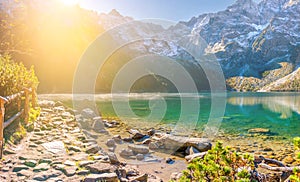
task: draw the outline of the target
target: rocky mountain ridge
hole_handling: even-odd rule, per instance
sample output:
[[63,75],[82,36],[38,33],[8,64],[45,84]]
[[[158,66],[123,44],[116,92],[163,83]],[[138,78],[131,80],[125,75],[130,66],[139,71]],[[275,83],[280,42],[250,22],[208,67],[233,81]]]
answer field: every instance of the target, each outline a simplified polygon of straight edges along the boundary
[[[194,17],[190,21],[184,22],[180,22],[176,25],[172,26],[167,29],[157,26],[155,37],[164,40],[165,37],[173,42],[167,41],[144,41],[137,46],[146,53],[152,53],[169,57],[178,61],[185,65],[193,65],[198,62],[180,47],[180,42],[184,39],[189,39],[191,43],[196,43],[200,36],[205,42],[202,46],[198,46],[199,52],[204,55],[214,55],[221,66],[226,79],[229,80],[240,80],[234,84],[227,84],[229,89],[241,91],[256,91],[269,85],[290,74],[298,75],[294,73],[300,65],[300,32],[300,1],[296,0],[263,0],[259,3],[249,0],[237,0],[233,5],[229,6],[226,10],[215,13],[209,13]],[[146,23],[141,23],[139,26],[127,28],[128,32],[134,30],[138,34],[147,34],[149,30],[145,29]],[[249,81],[251,87],[247,88],[241,84],[243,80],[251,80],[251,76],[255,82]],[[283,88],[278,90],[291,91],[296,89]],[[125,31],[120,34],[129,36],[130,40],[130,34]],[[116,18],[116,14],[121,18],[124,19],[120,14],[114,13]],[[120,25],[120,22],[115,23]]]

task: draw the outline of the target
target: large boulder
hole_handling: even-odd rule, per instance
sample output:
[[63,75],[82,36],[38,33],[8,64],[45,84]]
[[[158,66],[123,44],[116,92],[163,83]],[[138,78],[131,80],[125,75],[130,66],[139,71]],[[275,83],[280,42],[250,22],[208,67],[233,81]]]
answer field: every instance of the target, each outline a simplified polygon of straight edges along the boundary
[[202,138],[193,138],[178,136],[171,135],[167,134],[160,138],[157,143],[160,147],[158,148],[162,149],[171,150],[186,149],[189,147],[193,147],[200,152],[203,152],[208,150],[211,149],[212,145],[210,141],[208,139]]
[[97,117],[97,115],[93,110],[89,108],[86,108],[81,111],[81,115],[85,118],[89,119],[93,119],[93,118]]

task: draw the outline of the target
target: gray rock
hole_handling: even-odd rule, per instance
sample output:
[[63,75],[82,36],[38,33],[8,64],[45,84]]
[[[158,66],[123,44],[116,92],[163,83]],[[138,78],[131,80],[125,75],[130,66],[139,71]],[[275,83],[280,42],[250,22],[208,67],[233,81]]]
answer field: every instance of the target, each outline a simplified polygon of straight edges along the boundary
[[80,161],[79,164],[80,167],[84,167],[91,164],[95,163],[95,161],[89,160],[87,161]]
[[198,150],[198,151],[203,152],[208,150],[211,149],[211,145],[212,146],[209,140],[208,139],[200,138],[190,138],[186,137],[169,135],[168,134],[159,139],[159,143],[164,146],[163,147],[164,149],[173,150],[175,151],[180,148],[184,147],[186,148],[191,146]]
[[82,130],[83,133],[88,137],[90,137],[96,139],[98,138],[98,134],[95,134],[91,132],[86,130]]
[[93,154],[97,153],[100,149],[101,148],[97,145],[91,145],[87,147],[86,152],[86,153],[90,154]]
[[76,166],[72,166],[70,167],[66,167],[64,171],[64,174],[69,177],[72,176],[74,176],[78,168]]
[[130,149],[122,149],[120,153],[120,156],[125,157],[129,157],[134,155],[133,151]]
[[115,135],[115,137],[114,135],[112,139],[117,143],[120,144],[122,143],[122,139],[120,135]]
[[66,149],[65,151],[64,143],[61,141],[56,141],[52,142],[44,143],[41,145],[48,151],[55,154],[66,154]]
[[88,108],[84,109],[81,111],[82,118],[83,117],[89,119],[91,119],[97,117],[97,115],[92,109]]
[[159,145],[155,142],[151,142],[150,144],[149,142],[149,149],[154,150],[155,150],[159,149]]
[[102,130],[106,130],[103,128],[105,128],[102,120],[101,117],[95,117],[94,119],[93,117],[94,124],[93,122],[92,128],[95,132],[99,132],[100,133],[104,131]]
[[112,152],[108,153],[108,155],[109,159],[112,164],[116,164],[120,163],[120,162],[117,157],[113,152]]
[[148,181],[148,174],[145,174],[143,175],[131,178],[129,179],[132,181],[146,182]]
[[136,153],[145,154],[149,153],[149,151],[148,147],[137,145],[132,144],[127,147],[132,150],[132,151]]
[[116,174],[117,173],[104,173],[102,174],[91,174],[85,177],[84,182],[95,182],[99,181],[114,182],[118,182],[118,178]]
[[114,140],[112,139],[108,139],[106,143],[107,146],[110,147],[114,147],[116,145]]
[[38,173],[33,177],[33,180],[41,181],[45,181],[49,179],[50,178],[54,178],[59,176],[63,173],[61,172],[56,170],[52,170],[50,171],[46,171]]
[[92,173],[107,173],[111,172],[111,169],[113,169],[113,166],[110,164],[98,162],[97,163],[91,164],[86,166],[86,170],[87,169]]
[[144,155],[142,154],[137,154],[136,157],[136,159],[140,161],[144,159]]
[[145,137],[146,135],[143,134],[139,131],[134,129],[130,129],[129,132],[129,133],[133,135],[132,138],[134,140],[139,140]]

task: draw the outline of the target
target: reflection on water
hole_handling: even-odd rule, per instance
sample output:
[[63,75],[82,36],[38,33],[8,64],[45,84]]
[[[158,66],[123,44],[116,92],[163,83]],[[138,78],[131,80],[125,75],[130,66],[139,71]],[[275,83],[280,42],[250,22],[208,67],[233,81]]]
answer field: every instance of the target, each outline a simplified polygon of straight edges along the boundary
[[276,93],[274,94],[264,94],[259,96],[255,96],[255,94],[243,96],[237,96],[239,97],[234,96],[227,99],[227,103],[234,105],[243,106],[252,106],[261,104],[265,110],[269,110],[276,113],[280,113],[281,114],[280,118],[283,119],[287,119],[292,117],[294,112],[298,114],[300,114],[300,94],[294,93]]
[[[225,114],[222,118],[222,123],[220,130],[229,133],[242,135],[246,135],[251,128],[267,128],[271,130],[271,134],[289,138],[290,137],[300,136],[300,93],[239,93],[231,92],[227,94],[227,102]],[[181,102],[181,97],[177,94],[121,94],[115,95],[107,94],[94,96],[98,108],[102,116],[115,117],[116,115],[112,102],[113,97],[120,106],[129,100],[130,107],[135,114],[135,116],[122,116],[129,125],[134,125],[145,128],[150,127],[157,127],[166,126],[172,129],[176,127],[177,121],[179,120],[182,107]],[[200,134],[205,127],[209,118],[211,110],[222,110],[219,108],[211,108],[211,95],[208,93],[201,93],[197,94],[183,94],[184,100],[191,103],[195,100],[199,100],[200,108],[199,115],[192,115],[192,113],[184,117],[194,118],[192,123],[196,123],[195,128]],[[140,119],[147,117],[151,114],[151,110],[155,109],[155,105],[153,101],[162,99],[163,98],[166,104],[167,108],[164,113],[160,122]],[[43,99],[51,99],[63,101],[72,107],[71,95],[45,95],[39,97]],[[196,105],[188,105],[186,110],[193,110]],[[76,98],[85,100],[83,99],[89,98],[83,95]]]
[[[246,133],[247,129],[258,127],[271,129],[272,134],[286,137],[288,138],[298,136],[300,135],[300,93],[235,93],[230,93],[228,96],[227,103],[226,116],[230,117],[230,119],[223,119],[224,122],[228,123],[225,127],[229,132],[233,132]],[[230,127],[234,125],[237,127]]]

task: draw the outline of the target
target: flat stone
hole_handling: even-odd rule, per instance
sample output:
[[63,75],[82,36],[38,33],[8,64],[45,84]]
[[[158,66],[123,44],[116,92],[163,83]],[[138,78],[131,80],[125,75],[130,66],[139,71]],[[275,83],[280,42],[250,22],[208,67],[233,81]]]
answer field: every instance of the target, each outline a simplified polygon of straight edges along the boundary
[[69,166],[76,166],[76,163],[74,161],[66,160],[64,163],[64,165]]
[[143,174],[145,175],[141,175],[136,177],[130,178],[131,181],[147,182],[148,180],[148,174]]
[[80,167],[84,167],[91,164],[95,163],[95,161],[89,160],[85,161],[80,161],[79,164]]
[[148,154],[149,152],[149,148],[144,146],[137,145],[131,144],[133,145],[129,145],[128,148],[132,150],[133,152],[143,154]]
[[65,169],[65,165],[61,164],[54,164],[52,167],[57,170],[64,171]]
[[100,149],[101,148],[97,145],[90,145],[92,146],[88,146],[86,150],[86,153],[90,154],[94,154],[98,152]]
[[27,170],[30,168],[28,166],[22,165],[17,165],[13,167],[13,172],[18,172],[22,170]]
[[104,173],[102,174],[91,174],[85,177],[84,182],[95,182],[99,181],[114,182],[118,182],[118,178],[116,174],[117,173]]
[[65,151],[64,143],[61,141],[53,141],[55,142],[43,143],[42,145],[46,150],[52,153],[57,154],[66,154],[66,149]]
[[21,176],[30,177],[34,175],[34,172],[29,170],[22,170],[16,173],[18,174],[16,175]]
[[75,161],[80,161],[87,160],[89,155],[85,153],[81,153],[77,154],[76,153],[73,157],[72,155],[72,159]]
[[69,151],[80,152],[81,150],[81,148],[76,146],[69,146],[68,149]]
[[69,177],[72,176],[74,176],[75,175],[78,168],[75,166],[71,166],[73,167],[66,167],[64,171],[64,174]]
[[37,172],[42,171],[47,171],[50,167],[50,165],[46,163],[42,163],[40,164],[35,167],[34,167],[33,171]]
[[109,164],[105,163],[97,162],[98,163],[91,164],[86,166],[86,170],[87,168],[90,172],[95,173],[109,173],[113,166]]
[[41,181],[45,181],[49,179],[50,178],[54,178],[59,176],[63,173],[61,172],[56,170],[53,170],[49,171],[44,171],[36,174],[33,178],[33,180]]

